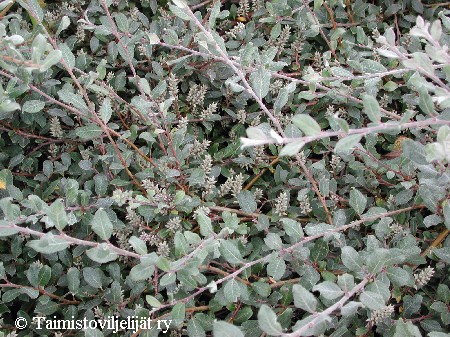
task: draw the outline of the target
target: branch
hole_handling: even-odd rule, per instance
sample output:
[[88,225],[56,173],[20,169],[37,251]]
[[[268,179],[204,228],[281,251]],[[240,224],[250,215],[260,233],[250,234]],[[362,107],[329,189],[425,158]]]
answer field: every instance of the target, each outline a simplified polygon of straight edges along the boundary
[[291,333],[284,333],[280,336],[289,337],[297,337],[305,335],[306,331],[314,327],[317,323],[322,322],[324,318],[343,306],[348,300],[358,293],[363,290],[366,285],[373,276],[372,274],[369,274],[358,284],[350,291],[346,294],[337,302],[325,310],[319,313],[314,313],[315,318],[307,324],[295,331]]
[[[58,234],[53,234],[53,235],[62,239],[71,244],[85,246],[96,247],[103,243],[101,243],[84,240],[72,237],[62,232]],[[0,230],[5,229],[14,229],[19,232],[24,234],[33,235],[39,237],[41,237],[48,233],[40,232],[27,227],[21,227],[15,223],[5,225],[0,225]],[[113,251],[119,255],[131,257],[139,259],[141,256],[139,254],[125,250],[115,246],[110,243],[105,241],[104,243]],[[36,213],[32,215],[27,217],[19,217],[17,223],[25,223],[31,220],[32,217],[35,217]]]
[[[300,246],[304,245],[306,243],[325,236],[329,234],[348,230],[348,229],[356,227],[368,221],[374,221],[382,218],[391,216],[416,209],[420,209],[426,207],[423,205],[418,205],[383,213],[360,219],[344,226],[334,228],[328,231],[312,236],[303,238],[302,240],[286,248],[280,249],[280,257],[284,254],[290,253]],[[242,267],[215,282],[216,285],[220,285],[230,279],[235,278],[241,273],[254,265],[267,262],[271,255],[265,256],[250,262],[244,263]],[[207,285],[200,288],[192,294],[184,298],[168,303],[162,305],[152,310],[151,314],[173,306],[179,303],[185,303],[206,291],[210,289]]]
[[[379,77],[383,77],[391,75],[405,73],[411,71],[411,69],[396,69],[384,72],[344,77],[324,77],[320,78],[320,81],[333,81],[337,80],[350,81],[356,79],[367,79]],[[211,54],[201,52],[179,45],[172,45],[162,42],[158,42],[158,45],[165,47],[184,51],[196,56],[200,56],[205,58],[209,58],[228,64],[228,61],[232,63],[237,67],[241,67],[239,63],[229,59],[227,60],[222,57]],[[349,94],[345,94],[328,87],[319,82],[315,83],[316,88],[325,91],[327,93],[333,91],[335,95],[342,97],[359,104],[363,103],[361,100]],[[291,77],[289,74],[278,73],[272,70],[270,74],[274,77],[308,86],[312,82]],[[385,109],[380,107],[380,111],[384,113],[388,116],[397,120],[401,118],[400,116]],[[248,66],[243,70],[248,71],[256,71],[254,67]],[[436,69],[445,65],[436,65]]]
[[[314,136],[307,136],[303,137],[291,138],[282,137],[278,143],[279,144],[286,144],[294,142],[302,142],[306,144],[318,140],[325,138],[334,137],[344,137],[349,135],[358,134],[364,136],[371,133],[382,132],[397,130],[420,128],[431,125],[450,125],[450,120],[443,120],[436,117],[432,117],[424,120],[417,121],[400,124],[395,124],[398,122],[392,122],[380,123],[374,126],[356,129],[351,129],[347,132],[339,131],[323,131]],[[271,142],[267,142],[266,144],[273,143]]]

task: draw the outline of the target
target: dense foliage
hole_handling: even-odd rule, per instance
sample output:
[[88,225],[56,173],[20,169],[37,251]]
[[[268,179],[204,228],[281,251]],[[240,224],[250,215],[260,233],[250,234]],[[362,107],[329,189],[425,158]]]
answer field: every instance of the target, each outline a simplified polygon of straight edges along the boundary
[[[377,336],[448,336],[450,321],[450,167],[450,58],[449,51],[450,13],[445,4],[425,4],[418,0],[366,2],[361,0],[280,0],[200,1],[67,0],[63,1],[5,0],[0,1],[0,314],[0,336],[154,336],[163,332],[157,329],[133,331],[39,329],[33,317],[100,320],[110,316],[172,319],[169,336]],[[17,318],[25,318],[29,325],[23,331],[14,327]]]

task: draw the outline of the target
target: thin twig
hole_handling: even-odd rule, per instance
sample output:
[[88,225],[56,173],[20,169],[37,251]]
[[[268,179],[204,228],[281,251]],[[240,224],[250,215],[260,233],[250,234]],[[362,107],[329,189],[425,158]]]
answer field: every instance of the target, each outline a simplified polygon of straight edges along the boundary
[[[72,237],[62,232],[54,234],[53,235],[62,239],[70,244],[85,246],[96,247],[100,245],[101,243],[84,240]],[[49,233],[40,232],[27,227],[18,226],[15,222],[7,225],[0,225],[0,229],[13,229],[20,233],[32,235],[39,237],[41,237]],[[133,252],[127,251],[115,246],[108,242],[104,242],[111,250],[119,255],[131,257],[140,259],[140,255]],[[28,222],[30,217],[31,219],[34,215],[27,217],[19,217],[17,223],[23,223]]]
[[245,190],[249,190],[261,177],[268,169],[268,168],[273,166],[274,165],[280,161],[279,157],[276,157],[268,166],[268,167],[263,168],[247,185],[242,189]]
[[362,291],[369,281],[373,276],[372,274],[368,274],[364,279],[351,290],[348,292],[337,302],[323,311],[318,313],[314,313],[315,318],[297,330],[291,333],[284,333],[280,336],[287,337],[295,337],[304,336],[305,332],[313,327],[320,322],[325,318],[336,310],[340,308],[351,298],[355,295]]
[[[63,66],[81,93],[87,105],[92,116],[93,120],[102,130],[106,134],[116,153],[119,160],[124,168],[124,169],[133,182],[141,191],[145,196],[147,193],[146,191],[128,168],[126,163],[119,148],[114,140],[111,135],[110,130],[97,114],[94,108],[94,106],[87,93],[85,88],[81,84],[77,77],[74,74],[72,69],[66,62],[63,58],[59,61]],[[54,49],[55,50],[59,50],[56,40],[51,38],[46,28],[35,11],[32,6],[29,6],[29,13],[39,24],[47,36],[47,38]]]
[[[417,205],[409,207],[370,216],[340,227],[336,227],[332,229],[313,236],[306,237],[289,247],[284,248],[280,250],[280,255],[290,254],[298,248],[308,242],[313,241],[331,233],[341,232],[358,226],[368,221],[374,221],[381,218],[388,217],[413,210],[424,208],[424,205]],[[238,269],[234,272],[223,278],[215,281],[215,285],[220,285],[228,280],[236,277],[244,271],[259,263],[266,263],[271,256],[271,254],[250,262],[244,263],[242,267]],[[186,297],[169,303],[163,304],[157,308],[154,308],[151,313],[154,313],[173,306],[179,303],[185,303],[206,291],[210,289],[209,285],[200,288],[195,292]]]
[[421,256],[427,256],[430,251],[431,251],[440,245],[450,233],[450,229],[444,229],[436,238],[430,245],[426,250],[421,253]]
[[425,4],[423,5],[426,7],[435,7],[450,6],[450,2],[441,2],[441,3]]
[[315,13],[309,6],[308,2],[305,0],[303,0],[303,2],[306,7],[307,8],[319,29],[319,31],[321,35],[327,44],[333,56],[336,58],[336,54],[334,49],[333,49],[329,40],[325,34],[317,17]]
[[5,288],[29,289],[38,291],[40,294],[45,295],[53,299],[55,299],[65,305],[74,305],[83,303],[81,301],[73,300],[69,300],[55,294],[51,293],[40,287],[36,288],[34,287],[16,284],[12,283],[5,278],[2,279],[7,283],[3,284],[0,284],[0,287]]

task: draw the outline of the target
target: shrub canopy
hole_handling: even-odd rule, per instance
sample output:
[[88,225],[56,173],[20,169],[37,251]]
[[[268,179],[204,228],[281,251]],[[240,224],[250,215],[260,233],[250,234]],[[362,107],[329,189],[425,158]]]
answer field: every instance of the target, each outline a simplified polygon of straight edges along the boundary
[[[416,0],[374,2],[333,0],[172,1],[92,0],[71,1],[0,0],[0,290],[1,336],[155,336],[161,333],[156,320],[171,320],[170,336],[366,336],[447,336],[449,331],[450,200],[450,57],[449,52],[450,12],[443,3],[426,4]],[[116,332],[106,329],[64,329],[40,328],[33,317],[73,320],[140,317],[154,321],[153,328]],[[16,330],[17,318],[26,319],[26,328]]]

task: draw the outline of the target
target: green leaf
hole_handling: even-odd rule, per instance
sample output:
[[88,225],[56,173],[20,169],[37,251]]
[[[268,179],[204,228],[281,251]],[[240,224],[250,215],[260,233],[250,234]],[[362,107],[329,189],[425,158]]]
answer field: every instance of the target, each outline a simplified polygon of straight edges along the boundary
[[437,136],[437,142],[444,142],[448,140],[446,139],[450,139],[450,128],[448,125],[444,125],[439,128]]
[[387,69],[380,63],[379,62],[368,59],[364,59],[366,60],[361,61],[361,68],[362,72],[367,73],[382,73],[387,71]]
[[44,210],[47,206],[47,204],[39,197],[35,195],[29,195],[28,198],[29,202],[27,206],[25,207],[28,207],[34,211],[36,212],[40,212]]
[[168,272],[170,269],[171,271],[171,262],[166,258],[162,256],[158,256],[156,262],[156,266],[163,271]]
[[314,0],[314,10],[316,11],[320,10],[320,9],[323,5],[324,0]]
[[172,0],[174,4],[178,7],[182,9],[187,9],[185,8],[189,6],[188,5],[186,1],[184,0]]
[[286,270],[286,265],[285,261],[276,254],[273,254],[267,266],[267,272],[269,276],[276,280],[280,280],[284,274]]
[[147,95],[151,95],[151,90],[150,85],[147,79],[145,78],[140,78],[139,80],[139,84],[142,89]]
[[201,324],[200,320],[196,318],[192,319],[190,319],[187,325],[187,332],[189,337],[206,337],[206,335],[205,330]]
[[116,13],[115,12],[114,18],[116,22],[117,26],[121,32],[128,32],[129,28],[129,22],[125,14],[120,12]]
[[390,81],[388,81],[388,82],[384,84],[383,89],[387,91],[391,92],[395,91],[398,87],[398,84],[394,82]]
[[422,304],[423,300],[423,296],[417,294],[413,296],[407,295],[403,297],[403,305],[404,311],[403,313],[406,318],[409,318],[418,313]]
[[271,76],[270,72],[264,69],[264,67],[260,67],[257,71],[252,72],[250,76],[250,81],[253,89],[256,95],[261,99],[265,97],[268,93],[269,92],[270,80]]
[[61,19],[57,30],[56,35],[57,36],[63,31],[68,28],[70,24],[70,20],[68,16],[66,15],[64,15]]
[[283,223],[283,228],[288,236],[292,238],[295,242],[299,241],[304,235],[304,233],[301,224],[298,222],[289,218],[283,218],[279,220]]
[[237,327],[232,324],[222,321],[215,321],[213,327],[213,336],[218,337],[244,337],[244,335],[242,331]]
[[65,249],[69,246],[69,243],[61,237],[53,235],[52,233],[45,233],[41,238],[37,240],[33,240],[29,241],[26,245],[30,247],[36,251],[40,253],[48,254],[52,254]]
[[245,90],[245,87],[239,84],[232,81],[229,81],[225,83],[230,87],[232,91],[237,93],[241,92]]
[[[4,220],[8,220],[15,221],[20,215],[20,210],[18,206],[14,204],[11,203],[11,197],[7,198],[0,199],[0,207],[3,212],[4,215],[3,223],[8,227],[12,227],[8,222]],[[23,156],[22,158],[19,160],[23,160]],[[3,184],[6,185],[6,183]]]
[[87,256],[92,260],[98,263],[107,263],[116,260],[118,256],[115,252],[111,250],[109,246],[105,243],[103,243],[95,247],[90,249],[86,251]]
[[54,65],[58,64],[60,61],[62,57],[62,52],[59,50],[52,50],[47,56],[44,60],[40,65],[39,71],[42,72],[44,72],[51,68]]
[[[149,33],[147,34],[149,42],[150,45],[159,44],[160,42],[160,40],[158,36],[154,33]],[[169,4],[169,6],[173,6],[171,5]]]
[[17,2],[29,12],[30,16],[34,16],[36,15],[39,21],[42,21],[44,17],[44,13],[37,0],[29,0],[23,1],[25,0],[21,0]]
[[362,270],[363,266],[363,260],[359,255],[357,251],[352,247],[348,246],[346,246],[342,248],[342,254],[341,256],[343,264],[351,271],[353,271],[357,272]]
[[39,279],[38,278],[39,272],[42,268],[43,266],[36,264],[31,264],[25,274],[31,286],[36,287],[38,287],[39,283]]
[[354,188],[350,190],[350,196],[349,203],[351,207],[355,210],[358,215],[361,215],[364,211],[366,207],[367,201],[367,197],[362,194],[361,192]]
[[203,211],[199,211],[197,215],[196,219],[200,227],[200,232],[202,236],[207,237],[213,234],[214,234],[213,228],[212,225],[211,220]]
[[51,269],[49,266],[45,265],[39,270],[38,278],[38,282],[41,287],[45,287],[49,281],[51,277]]
[[436,115],[435,106],[434,108],[434,103],[429,93],[424,89],[420,89],[419,92],[419,106],[425,114],[429,116],[433,116]]
[[221,240],[219,250],[223,258],[230,263],[234,264],[238,264],[242,262],[242,257],[240,252],[237,246],[234,241],[228,240]]
[[345,274],[339,275],[338,278],[337,283],[340,288],[346,293],[350,291],[355,285],[354,279],[353,275],[346,273]]
[[386,274],[393,284],[398,287],[404,286],[406,285],[412,287],[414,286],[414,280],[412,272],[404,269],[400,267],[389,267]]
[[61,199],[57,199],[47,210],[47,215],[52,225],[56,227],[57,229],[62,230],[65,228],[68,223],[68,218],[65,209],[64,205]]
[[296,308],[299,308],[306,311],[310,313],[312,313],[316,312],[317,304],[318,302],[314,295],[305,288],[299,284],[295,284],[292,289],[294,300],[294,304]]
[[16,229],[9,226],[6,221],[4,222],[0,222],[0,237],[4,237],[14,235],[18,233],[20,232]]
[[143,255],[147,254],[147,247],[145,242],[135,236],[131,236],[129,240],[129,242],[133,248],[138,254]]
[[154,297],[150,295],[146,295],[146,300],[149,305],[155,308],[159,308],[161,306],[161,302],[157,299]]
[[448,200],[444,200],[442,204],[442,212],[444,215],[445,222],[445,226],[449,229],[450,229],[450,201]]
[[269,248],[273,250],[279,250],[283,248],[283,246],[281,238],[279,234],[275,233],[267,233],[266,238],[265,236],[264,241]]
[[304,147],[305,143],[306,142],[300,141],[296,141],[289,143],[282,148],[279,154],[280,157],[285,156],[293,156],[295,155]]
[[181,232],[176,232],[175,235],[174,239],[175,251],[177,255],[177,257],[185,255],[188,253],[188,245],[186,239]]
[[257,208],[257,204],[254,197],[253,193],[247,190],[243,190],[237,195],[237,199],[242,210],[243,211],[247,213],[251,213],[255,212]]
[[400,57],[396,53],[390,50],[380,48],[376,48],[377,52],[382,56],[389,58],[397,59]]
[[368,291],[364,291],[359,297],[359,299],[363,305],[372,310],[377,310],[382,308],[385,306],[385,302],[382,296],[381,295],[374,292]]
[[[222,36],[221,36],[214,30],[212,30],[211,33],[213,37],[214,41],[217,45],[221,51],[221,52],[227,56],[227,52],[225,42]],[[211,51],[218,56],[220,56],[220,54],[217,50],[216,52],[215,48]],[[270,72],[268,72],[269,77],[270,79]]]
[[112,113],[111,101],[110,98],[105,98],[99,111],[100,117],[104,123],[108,123],[111,117]]
[[400,262],[402,262],[398,260],[401,259],[401,255],[392,251],[384,248],[378,248],[369,255],[367,259],[367,263],[368,271],[372,273],[376,273],[380,271],[384,267]]
[[353,73],[352,72],[340,67],[331,67],[330,69],[332,74],[337,77],[352,77],[353,75]]
[[450,264],[450,247],[446,247],[442,248],[433,250],[434,254],[440,259],[447,263],[448,264]]
[[263,304],[260,309],[258,313],[258,323],[260,328],[269,335],[277,336],[283,333],[283,329],[279,322],[277,321],[277,317],[274,311],[267,305]]
[[171,4],[169,4],[169,8],[172,13],[178,17],[183,20],[187,20],[190,21],[191,19],[191,17],[183,10],[178,7]]
[[84,335],[84,337],[104,337],[104,333],[97,329],[87,328],[85,329],[83,329]]
[[110,220],[106,212],[101,208],[99,209],[98,209],[93,218],[91,222],[92,229],[100,238],[104,240],[108,240],[110,237],[112,233],[113,229],[113,225]]
[[358,309],[358,308],[362,306],[360,302],[350,301],[341,308],[341,312],[342,316],[346,317],[347,316],[352,316],[356,314]]
[[35,113],[39,112],[43,110],[45,106],[45,102],[38,100],[31,100],[25,102],[22,107],[22,111],[25,112],[31,113]]
[[418,327],[414,326],[412,322],[408,321],[409,322],[405,322],[401,319],[397,321],[395,328],[395,332],[394,337],[421,337],[422,335]]
[[67,277],[68,287],[70,291],[71,292],[75,294],[76,293],[79,291],[80,283],[80,272],[77,268],[73,267],[72,267],[68,269],[67,273]]
[[21,288],[20,291],[21,293],[25,294],[32,299],[36,299],[39,295],[39,291],[37,289],[25,288]]
[[168,285],[175,284],[176,280],[176,274],[174,273],[168,273],[166,274],[160,278],[159,283],[160,286],[163,287],[164,287]]
[[335,153],[340,154],[346,154],[351,153],[357,144],[358,144],[362,137],[362,135],[358,134],[353,134],[340,139],[336,144],[334,150]]
[[16,298],[21,294],[22,294],[21,289],[11,289],[6,291],[5,291],[2,296],[2,301],[3,303],[7,303],[12,301]]
[[420,142],[411,140],[412,139],[406,139],[402,142],[403,154],[403,155],[414,163],[418,165],[427,165],[428,163],[426,159],[424,148],[425,148]]
[[279,92],[274,104],[274,110],[278,112],[280,112],[285,105],[287,104],[289,96],[289,92],[286,88],[282,88]]
[[364,111],[372,122],[375,123],[380,123],[381,119],[381,112],[380,107],[377,101],[373,96],[365,94],[364,96],[363,94],[363,103]]
[[84,113],[90,113],[90,111],[84,100],[82,96],[78,94],[75,94],[69,91],[63,89],[63,90],[58,91],[58,95],[60,99],[64,102],[72,105],[77,109]]
[[84,140],[88,140],[96,138],[101,136],[103,131],[100,127],[94,124],[90,124],[82,127],[78,127],[76,130],[76,135],[82,139]]
[[185,303],[183,303],[181,302],[174,305],[171,312],[172,319],[176,322],[173,323],[177,326],[184,322],[186,316],[186,312]]
[[437,295],[437,299],[442,301],[446,303],[446,304],[450,303],[450,291],[449,286],[446,285],[441,283],[441,284],[438,285],[436,293]]
[[209,22],[209,26],[212,28],[214,28],[216,24],[216,20],[220,13],[220,10],[221,2],[214,2],[210,10],[210,14],[208,22]]
[[318,262],[325,259],[328,254],[329,250],[328,243],[322,239],[320,239],[315,242],[314,246],[310,251],[310,257],[312,261],[317,262]]
[[310,116],[305,114],[296,114],[292,119],[293,124],[299,128],[306,136],[314,136],[320,134],[321,130],[321,128],[319,124]]
[[132,268],[130,272],[130,278],[135,281],[139,281],[149,279],[153,276],[155,271],[155,267],[153,264],[149,265],[148,265],[141,263]]
[[241,294],[240,287],[239,283],[238,283],[234,278],[228,281],[227,281],[224,287],[224,296],[227,301],[232,302],[237,302],[238,299]]
[[73,69],[75,66],[75,57],[72,52],[70,48],[64,43],[61,43],[57,45],[62,54],[62,57],[68,68]]
[[295,82],[290,82],[286,87],[282,88],[281,89],[273,106],[276,112],[277,111],[281,111],[281,109],[285,106],[288,101],[289,97],[289,94],[295,91]]
[[102,282],[103,274],[100,269],[97,268],[87,267],[83,269],[83,277],[86,282],[91,286],[97,289],[101,289],[102,287]]
[[315,291],[319,291],[321,295],[325,298],[329,300],[332,300],[337,298],[343,295],[344,293],[337,284],[330,281],[326,281],[314,286],[312,290]]

